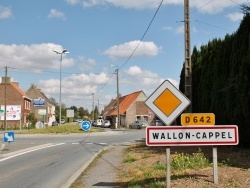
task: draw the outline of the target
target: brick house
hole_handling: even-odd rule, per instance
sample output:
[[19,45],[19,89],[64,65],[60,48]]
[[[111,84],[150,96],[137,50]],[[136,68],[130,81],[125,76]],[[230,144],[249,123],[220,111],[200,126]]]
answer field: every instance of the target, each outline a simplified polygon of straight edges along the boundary
[[[2,77],[2,81],[0,85],[0,108],[5,111],[5,107],[6,109],[6,128],[17,128],[26,125],[27,121],[26,120],[26,116],[31,113],[30,112],[31,100],[26,94],[19,86],[19,82],[11,82],[10,77]],[[5,119],[5,115],[1,115],[0,118],[1,122],[0,123],[0,127],[4,129]]]
[[31,84],[30,88],[26,91],[27,96],[28,96],[32,99],[31,112],[32,113],[34,113],[35,117],[38,121],[40,121],[44,122],[45,125],[52,126],[52,122],[56,120],[55,115],[55,107],[50,101],[47,97],[35,84]]
[[[151,121],[155,119],[155,114],[146,106],[145,101],[147,98],[144,92],[142,91],[138,91],[133,93],[123,96],[119,98],[120,124],[122,126],[128,127],[129,125],[130,124],[136,120],[145,120],[150,123]],[[116,99],[112,99],[110,103],[104,108],[104,112],[103,115],[105,119],[110,119],[113,126],[115,124],[118,112],[117,108],[118,104]]]

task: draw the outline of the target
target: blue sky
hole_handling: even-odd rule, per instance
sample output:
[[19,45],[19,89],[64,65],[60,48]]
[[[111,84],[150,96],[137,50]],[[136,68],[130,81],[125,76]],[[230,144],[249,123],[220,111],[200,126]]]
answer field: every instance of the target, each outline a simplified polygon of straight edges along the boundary
[[[52,51],[66,49],[71,53],[63,55],[62,66],[62,102],[68,107],[72,106],[83,107],[92,110],[92,93],[94,93],[95,105],[99,104],[100,109],[109,103],[111,99],[116,97],[116,78],[115,69],[119,67],[119,91],[123,96],[142,89],[148,97],[164,80],[168,79],[178,88],[181,69],[184,59],[184,13],[183,0],[77,0],[44,0],[40,1],[28,0],[17,1],[13,0],[0,1],[0,76],[5,76],[5,66],[9,67],[7,75],[14,81],[19,82],[20,88],[26,91],[32,83],[42,90],[48,98],[53,97],[59,102],[60,80],[60,56]],[[191,48],[200,46],[207,43],[215,38],[223,38],[227,34],[235,33],[243,17],[240,7],[241,3],[249,5],[250,0],[190,0],[190,10]]]

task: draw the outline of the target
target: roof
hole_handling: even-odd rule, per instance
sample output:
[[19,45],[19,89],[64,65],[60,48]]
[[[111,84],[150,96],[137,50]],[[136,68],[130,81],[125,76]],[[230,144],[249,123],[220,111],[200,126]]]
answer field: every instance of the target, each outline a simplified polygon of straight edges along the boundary
[[[120,114],[125,114],[125,113],[130,106],[135,102],[139,95],[142,93],[145,95],[143,91],[138,91],[121,97],[119,99]],[[113,116],[117,115],[117,101],[116,99],[112,99],[108,106],[104,109],[104,115],[107,116]]]
[[16,91],[20,93],[23,97],[28,99],[31,100],[22,89],[15,84],[16,83],[10,82],[10,84]]
[[[53,105],[46,95],[40,90],[42,89],[36,88],[38,87],[34,84],[31,84],[30,88],[26,91],[26,94],[33,99],[39,97],[37,98],[43,97],[41,98],[45,99],[45,101],[51,105]],[[36,92],[33,92],[34,91]]]

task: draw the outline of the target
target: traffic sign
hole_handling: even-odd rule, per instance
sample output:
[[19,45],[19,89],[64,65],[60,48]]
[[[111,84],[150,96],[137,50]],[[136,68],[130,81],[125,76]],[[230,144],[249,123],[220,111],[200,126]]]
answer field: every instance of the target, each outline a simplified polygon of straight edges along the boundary
[[166,80],[146,99],[145,104],[166,124],[168,125],[172,123],[177,116],[180,115],[181,112],[186,109],[186,107],[190,104],[190,100],[181,92],[170,82],[170,81]]
[[215,115],[212,113],[183,113],[181,116],[181,124],[184,126],[203,125],[214,125],[215,123]]
[[4,132],[4,142],[14,142],[14,132]]
[[90,130],[91,126],[91,123],[88,121],[83,121],[81,124],[82,129],[85,131],[86,131]]
[[146,144],[149,146],[182,146],[215,145],[237,145],[239,141],[238,136],[238,127],[235,125],[216,125],[214,126],[195,126],[197,127],[191,126],[172,126],[158,127],[150,126],[146,127]]

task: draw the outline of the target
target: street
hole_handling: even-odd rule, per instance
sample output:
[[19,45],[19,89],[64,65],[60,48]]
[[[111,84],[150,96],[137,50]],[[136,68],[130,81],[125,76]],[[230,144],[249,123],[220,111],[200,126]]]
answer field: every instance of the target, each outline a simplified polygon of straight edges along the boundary
[[[138,140],[145,140],[145,130],[139,130],[109,131],[102,133],[93,133],[61,135],[27,135],[15,134],[15,138],[14,142],[8,143],[1,143],[0,160],[0,174],[1,172],[0,181],[1,187],[8,188],[18,187],[22,188],[33,187],[31,188],[40,187],[46,188],[57,187],[69,187],[71,184],[87,166],[97,154],[105,148],[112,145],[124,145],[132,143]],[[0,137],[4,137],[2,133]]]

